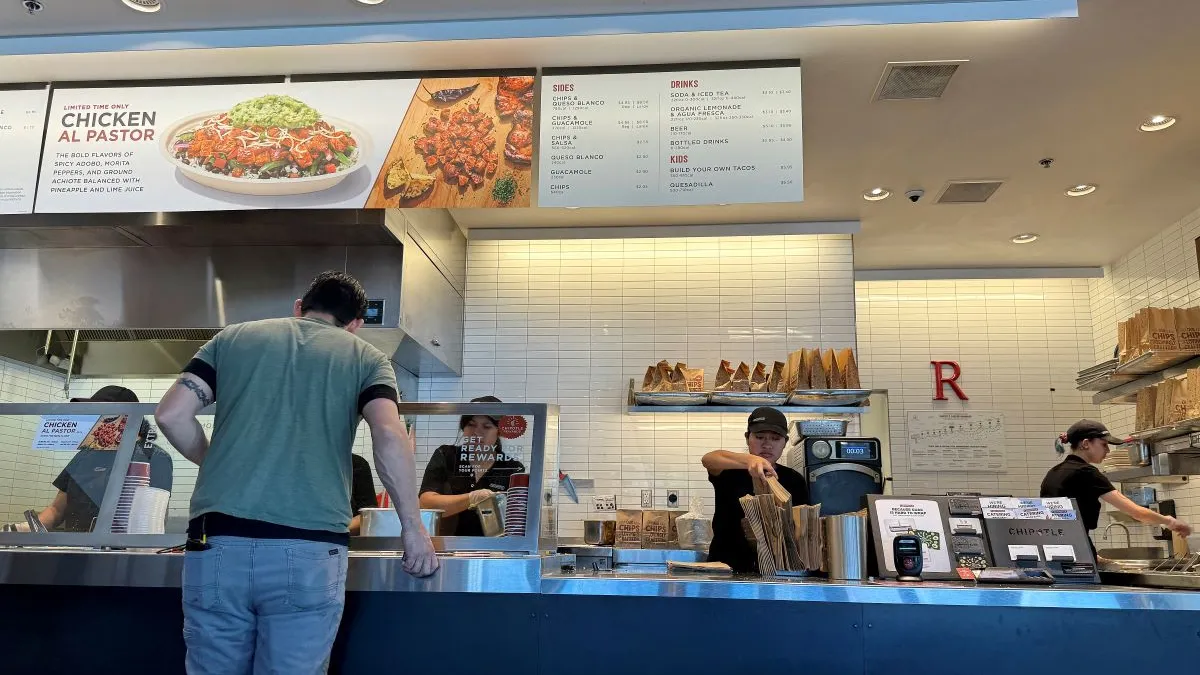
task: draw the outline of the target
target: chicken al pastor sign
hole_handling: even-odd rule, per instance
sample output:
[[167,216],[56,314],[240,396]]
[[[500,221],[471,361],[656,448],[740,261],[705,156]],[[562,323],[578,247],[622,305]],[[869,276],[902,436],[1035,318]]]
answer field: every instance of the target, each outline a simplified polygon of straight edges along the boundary
[[52,94],[35,211],[46,213],[175,211],[272,208],[499,207],[529,205],[533,156],[533,76],[508,76],[131,88],[60,89]]

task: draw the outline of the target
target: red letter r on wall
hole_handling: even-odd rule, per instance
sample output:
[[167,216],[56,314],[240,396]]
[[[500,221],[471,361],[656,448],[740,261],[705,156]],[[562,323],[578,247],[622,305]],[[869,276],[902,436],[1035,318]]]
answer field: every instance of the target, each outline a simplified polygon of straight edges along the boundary
[[[953,361],[930,361],[933,367],[934,389],[934,396],[933,400],[948,400],[944,392],[945,385],[949,385],[959,399],[965,401],[970,399],[968,397],[956,382],[961,375],[961,369],[958,363]],[[948,378],[943,375],[943,366],[949,366],[952,372]]]

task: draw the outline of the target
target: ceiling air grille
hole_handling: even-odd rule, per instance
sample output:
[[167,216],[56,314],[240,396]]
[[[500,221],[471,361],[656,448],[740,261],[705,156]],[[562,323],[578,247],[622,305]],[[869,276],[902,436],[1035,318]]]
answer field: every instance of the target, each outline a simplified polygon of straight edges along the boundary
[[950,181],[945,187],[935,203],[944,204],[985,203],[1002,185],[1002,181]]
[[[81,342],[132,341],[154,340],[163,341],[206,341],[218,333],[218,329],[88,329],[80,331],[79,338]],[[71,331],[66,331],[69,338]]]
[[943,95],[952,78],[963,61],[941,61],[937,62],[891,62],[886,65],[875,94],[875,100],[919,100],[938,99]]

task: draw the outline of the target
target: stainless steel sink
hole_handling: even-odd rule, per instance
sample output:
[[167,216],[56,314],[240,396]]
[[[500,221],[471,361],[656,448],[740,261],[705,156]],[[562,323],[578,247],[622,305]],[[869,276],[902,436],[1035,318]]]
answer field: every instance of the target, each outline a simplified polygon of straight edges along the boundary
[[1098,556],[1112,560],[1148,560],[1161,561],[1167,557],[1165,548],[1156,546],[1148,546],[1144,547],[1107,548],[1096,550]]

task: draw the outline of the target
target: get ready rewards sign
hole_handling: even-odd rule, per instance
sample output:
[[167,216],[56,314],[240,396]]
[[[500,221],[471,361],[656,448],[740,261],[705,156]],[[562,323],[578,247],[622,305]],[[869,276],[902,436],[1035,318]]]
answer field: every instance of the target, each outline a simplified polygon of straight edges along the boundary
[[44,213],[176,211],[273,208],[500,207],[529,205],[533,149],[532,76],[474,77],[168,87],[55,89],[50,105],[35,210]]

